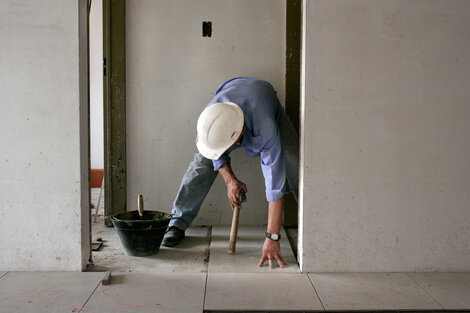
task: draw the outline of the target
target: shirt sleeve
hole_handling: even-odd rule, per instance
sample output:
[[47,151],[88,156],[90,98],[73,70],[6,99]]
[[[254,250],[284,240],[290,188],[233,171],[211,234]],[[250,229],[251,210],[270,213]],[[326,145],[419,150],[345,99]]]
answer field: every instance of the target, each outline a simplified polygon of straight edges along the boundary
[[226,163],[230,163],[231,158],[230,157],[228,152],[227,151],[223,153],[219,159],[215,160],[213,160],[214,171],[218,171],[221,166]]
[[261,159],[261,167],[265,179],[266,197],[269,202],[280,200],[284,194],[289,193],[285,182],[286,180],[286,165],[284,152],[282,148],[280,134],[277,124],[274,131],[274,135],[263,148],[260,153]]

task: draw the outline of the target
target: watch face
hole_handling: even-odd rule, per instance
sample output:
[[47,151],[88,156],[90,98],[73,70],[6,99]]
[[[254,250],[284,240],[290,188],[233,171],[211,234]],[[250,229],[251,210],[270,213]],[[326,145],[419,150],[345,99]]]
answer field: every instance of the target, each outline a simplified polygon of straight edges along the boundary
[[274,240],[278,240],[278,234],[271,234],[271,239]]

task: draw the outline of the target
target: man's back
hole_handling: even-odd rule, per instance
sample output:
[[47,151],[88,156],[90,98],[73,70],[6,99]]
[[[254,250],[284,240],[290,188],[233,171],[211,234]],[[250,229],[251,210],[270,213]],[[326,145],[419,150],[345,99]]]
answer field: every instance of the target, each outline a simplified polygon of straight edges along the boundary
[[256,137],[257,145],[264,144],[270,140],[276,130],[280,112],[280,104],[273,86],[269,83],[260,79],[245,77],[235,78],[223,83],[218,89],[214,97],[207,106],[220,102],[232,102],[238,105],[243,111],[245,118],[245,134],[251,137]]

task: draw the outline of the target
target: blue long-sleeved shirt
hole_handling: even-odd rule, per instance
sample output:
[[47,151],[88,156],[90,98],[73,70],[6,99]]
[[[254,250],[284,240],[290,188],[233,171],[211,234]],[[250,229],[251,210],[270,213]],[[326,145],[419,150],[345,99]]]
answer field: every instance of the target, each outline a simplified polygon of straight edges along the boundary
[[218,89],[214,97],[206,107],[219,102],[232,102],[238,105],[242,109],[244,116],[244,134],[241,143],[235,147],[226,151],[219,159],[212,162],[216,171],[225,163],[230,162],[230,152],[243,146],[247,155],[252,157],[260,156],[262,171],[265,179],[266,197],[268,201],[276,201],[282,198],[283,194],[287,193],[288,189],[285,182],[286,178],[286,169],[284,152],[282,148],[280,133],[278,123],[280,112],[280,104],[275,91],[271,84],[265,81],[259,79],[246,77],[238,77],[224,82]]

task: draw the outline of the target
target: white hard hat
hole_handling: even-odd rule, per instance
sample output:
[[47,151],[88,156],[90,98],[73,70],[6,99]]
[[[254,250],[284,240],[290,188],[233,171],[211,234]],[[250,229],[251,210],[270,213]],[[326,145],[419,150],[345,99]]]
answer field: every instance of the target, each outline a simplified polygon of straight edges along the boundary
[[231,102],[219,102],[206,107],[199,117],[197,124],[197,132],[196,145],[200,153],[205,157],[209,159],[216,160],[231,146],[236,142],[243,130],[244,120],[243,112],[239,106]]

